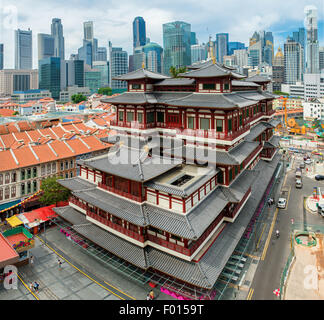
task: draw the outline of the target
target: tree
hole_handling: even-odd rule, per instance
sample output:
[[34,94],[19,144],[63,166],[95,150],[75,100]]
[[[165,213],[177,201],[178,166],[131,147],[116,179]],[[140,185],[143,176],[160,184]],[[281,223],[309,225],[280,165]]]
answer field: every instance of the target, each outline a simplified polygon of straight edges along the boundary
[[19,113],[20,112],[16,111],[12,114],[15,116],[15,115],[19,115]]
[[72,102],[77,104],[78,103],[83,102],[81,101],[86,101],[87,99],[87,97],[81,94],[74,94],[76,95],[72,95],[71,100],[72,98]]
[[287,93],[279,91],[273,91],[274,94],[284,96],[289,96],[289,93]]
[[175,68],[177,67],[171,66],[169,70],[171,75],[173,78],[177,78],[180,73],[184,73],[187,72],[187,68],[185,67]]
[[56,204],[59,202],[68,200],[68,199],[70,195],[70,191],[64,187],[60,185],[57,181],[58,179],[62,179],[62,177],[50,177],[42,181],[40,189],[44,192],[43,193],[40,199],[41,202],[45,205],[49,205]]
[[110,96],[112,95],[112,89],[109,87],[102,87],[104,88],[99,88],[98,90],[98,94],[100,94]]

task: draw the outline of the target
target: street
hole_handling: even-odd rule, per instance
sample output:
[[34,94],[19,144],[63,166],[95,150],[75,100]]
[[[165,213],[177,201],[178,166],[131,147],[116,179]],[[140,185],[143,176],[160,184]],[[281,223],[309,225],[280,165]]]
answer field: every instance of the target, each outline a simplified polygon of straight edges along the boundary
[[[315,186],[324,187],[324,181],[317,181],[313,178],[305,177],[306,167],[309,171],[312,165],[306,165],[302,175],[303,185],[302,189],[295,188],[295,169],[299,164],[302,159],[301,155],[294,155],[294,158],[292,170],[288,171],[282,190],[288,190],[287,199],[287,204],[286,209],[278,209],[277,215],[274,216],[274,227],[272,233],[268,235],[269,239],[269,246],[264,249],[263,255],[260,261],[251,286],[253,293],[252,300],[276,300],[280,299],[272,292],[276,289],[280,288],[280,278],[290,253],[290,239],[292,219],[295,224],[305,224],[323,225],[323,218],[317,214],[307,211],[304,207],[304,198],[311,195]],[[275,233],[277,229],[280,231],[280,236],[277,240]]]

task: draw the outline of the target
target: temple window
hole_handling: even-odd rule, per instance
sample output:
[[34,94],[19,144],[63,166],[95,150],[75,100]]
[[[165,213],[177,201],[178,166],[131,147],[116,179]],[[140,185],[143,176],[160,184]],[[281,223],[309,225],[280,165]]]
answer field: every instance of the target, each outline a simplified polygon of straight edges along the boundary
[[133,112],[127,112],[127,122],[129,122],[133,121],[133,116],[134,116]]
[[123,111],[119,111],[119,121],[123,121],[124,117],[122,116],[124,116],[124,112]]
[[205,130],[209,130],[210,128],[209,129],[209,124],[210,122],[208,118],[200,118],[200,129]]
[[143,121],[143,113],[138,113],[137,116],[137,121],[140,123],[144,122]]
[[157,112],[157,122],[164,123],[164,113],[162,112]]
[[137,90],[141,89],[141,85],[139,84],[133,84],[131,85],[133,90]]
[[195,118],[193,117],[188,117],[188,129],[194,129],[194,125],[195,121],[194,122]]
[[216,86],[215,83],[204,83],[203,86],[203,90],[216,90]]
[[154,121],[154,112],[148,112],[147,115],[147,123],[153,123]]

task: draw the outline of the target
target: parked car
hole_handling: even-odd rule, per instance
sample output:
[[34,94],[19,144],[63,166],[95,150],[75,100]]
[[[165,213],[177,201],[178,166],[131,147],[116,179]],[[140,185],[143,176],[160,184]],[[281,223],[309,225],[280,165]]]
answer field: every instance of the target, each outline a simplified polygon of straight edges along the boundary
[[324,204],[317,204],[318,212],[323,218],[324,216]]
[[324,180],[324,175],[316,175],[315,178],[315,180],[319,181]]
[[304,169],[305,167],[305,163],[300,163],[299,168]]
[[305,161],[305,164],[311,164],[312,162],[313,161],[309,158],[308,157]]
[[278,201],[277,206],[278,208],[285,209],[286,207],[287,200],[284,198],[279,198]]

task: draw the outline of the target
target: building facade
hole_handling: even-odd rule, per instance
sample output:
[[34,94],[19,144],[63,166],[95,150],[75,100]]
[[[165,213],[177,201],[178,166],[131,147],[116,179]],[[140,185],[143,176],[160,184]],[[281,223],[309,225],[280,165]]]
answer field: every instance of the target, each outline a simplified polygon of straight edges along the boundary
[[116,47],[112,47],[112,44],[109,40],[109,63],[110,61],[109,70],[109,82],[112,89],[123,89],[127,88],[127,83],[123,81],[116,80],[112,80],[114,77],[125,74],[128,72],[128,53],[120,48]]
[[284,45],[284,84],[294,84],[302,81],[303,71],[303,61],[304,51],[300,43],[296,42],[292,39],[288,37]]
[[145,67],[149,70],[153,72],[162,73],[163,71],[163,48],[155,42],[151,42],[143,46],[143,52],[145,56]]
[[[223,66],[208,61],[191,67],[189,71],[180,75],[182,79],[174,79],[143,69],[118,77],[118,80],[128,81],[128,91],[115,97],[102,100],[116,107],[117,119],[110,124],[118,133],[112,153],[107,156],[77,162],[81,169],[80,177],[59,181],[62,185],[71,190],[72,194],[67,207],[55,209],[62,218],[72,223],[73,230],[106,250],[122,264],[127,263],[133,271],[132,275],[144,274],[143,283],[152,282],[172,291],[177,287],[183,296],[193,299],[211,299],[218,294],[215,284],[243,233],[233,228],[237,222],[240,230],[247,227],[277,169],[280,156],[276,154],[276,138],[272,134],[277,122],[273,120],[272,96],[262,89],[270,81],[263,79],[257,84]],[[193,294],[194,290],[204,291],[203,296]]]
[[142,18],[144,17],[136,17],[133,22],[133,48],[144,46],[146,43],[146,27],[145,20]]
[[228,48],[229,42],[229,37],[228,33],[220,33],[216,34],[216,58],[219,63],[223,63],[223,57],[227,55],[229,50]]
[[58,100],[60,95],[61,87],[61,59],[57,57],[50,57],[39,61],[39,70],[38,68],[39,76],[39,89],[44,89],[50,91],[53,99]]
[[63,61],[65,58],[65,42],[63,34],[63,26],[61,22],[61,19],[57,18],[53,18],[52,20],[51,29],[51,34],[54,39],[54,56],[57,57],[61,58]]
[[55,56],[55,38],[50,35],[41,33],[37,35],[38,45],[38,60],[42,60],[42,59]]
[[15,30],[15,69],[20,70],[31,70],[33,66],[33,61],[32,59],[33,55],[32,42],[32,32],[30,29],[26,30],[22,30],[18,29],[19,30]]
[[169,71],[172,66],[176,68],[185,67],[191,65],[191,47],[190,43],[191,33],[191,25],[185,22],[181,21],[176,21],[164,24],[163,25],[163,46],[164,50],[163,65],[164,74],[169,75],[171,71]]
[[0,43],[0,70],[3,70],[4,68],[4,44]]
[[11,96],[14,91],[25,91],[29,90],[38,89],[38,70],[20,70],[8,69],[0,70],[0,96]]
[[307,36],[307,59],[306,63],[307,65],[306,72],[308,73],[319,74],[319,49],[318,36],[317,15],[317,11],[316,7],[312,6],[306,6],[305,9],[305,21]]

